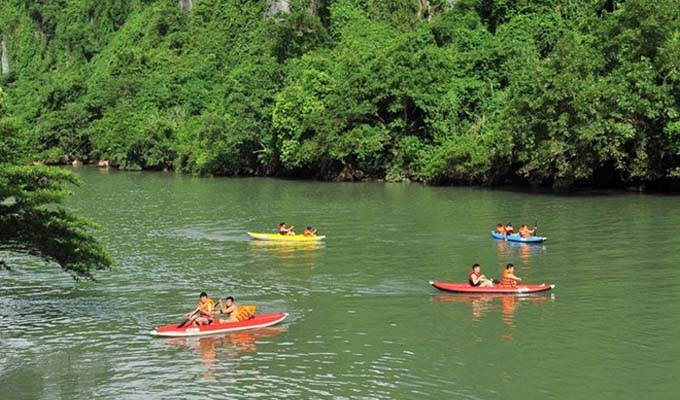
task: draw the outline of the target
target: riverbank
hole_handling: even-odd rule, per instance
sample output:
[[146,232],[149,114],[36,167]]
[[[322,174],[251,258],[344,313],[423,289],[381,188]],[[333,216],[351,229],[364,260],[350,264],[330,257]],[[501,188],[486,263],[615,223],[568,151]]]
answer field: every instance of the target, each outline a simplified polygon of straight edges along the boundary
[[128,168],[120,166],[112,166],[106,159],[101,161],[84,163],[80,161],[75,161],[68,163],[51,164],[51,165],[68,166],[75,168],[85,167],[124,172],[157,172],[176,173],[207,178],[213,177],[222,178],[240,178],[254,177],[306,181],[373,183],[396,183],[419,184],[435,187],[458,187],[485,188],[537,194],[572,195],[595,195],[616,192],[660,194],[680,194],[680,180],[672,180],[662,184],[631,186],[625,186],[621,183],[611,182],[607,185],[597,187],[588,185],[565,188],[556,188],[549,186],[530,185],[525,182],[487,184],[471,183],[461,183],[437,184],[427,183],[420,180],[407,178],[392,180],[383,177],[355,176],[341,175],[333,179],[316,177],[288,175],[243,175],[239,176],[229,175],[201,175],[174,171],[167,168],[160,170],[156,169],[144,170],[138,167]]

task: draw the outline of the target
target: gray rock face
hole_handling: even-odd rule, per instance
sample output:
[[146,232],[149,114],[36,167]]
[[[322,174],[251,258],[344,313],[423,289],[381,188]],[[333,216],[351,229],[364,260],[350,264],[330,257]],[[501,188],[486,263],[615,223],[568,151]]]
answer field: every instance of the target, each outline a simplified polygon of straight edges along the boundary
[[9,73],[9,64],[7,48],[6,43],[6,37],[4,34],[1,36],[0,45],[0,72],[1,74],[5,74]]
[[268,13],[268,17],[274,15],[279,12],[288,13],[290,13],[290,0],[270,0],[271,6]]
[[431,19],[431,15],[430,4],[429,0],[419,0],[418,5],[418,17],[421,19],[425,19],[429,20]]
[[180,8],[185,11],[190,11],[193,7],[193,0],[179,0]]

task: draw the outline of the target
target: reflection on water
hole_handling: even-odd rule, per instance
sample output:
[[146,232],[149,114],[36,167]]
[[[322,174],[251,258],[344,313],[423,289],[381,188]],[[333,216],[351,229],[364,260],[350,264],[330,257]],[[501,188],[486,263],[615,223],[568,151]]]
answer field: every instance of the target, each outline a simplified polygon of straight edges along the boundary
[[191,349],[196,351],[200,356],[201,363],[203,368],[203,378],[210,378],[214,376],[216,366],[218,361],[228,359],[232,359],[244,354],[253,353],[257,350],[256,341],[274,336],[286,330],[285,326],[276,326],[251,330],[247,330],[217,335],[197,337],[167,338],[159,339],[162,340],[168,349]]
[[466,303],[471,305],[472,321],[478,321],[487,313],[493,314],[500,309],[500,319],[506,325],[507,330],[500,335],[501,339],[507,340],[511,340],[516,324],[515,314],[520,304],[536,304],[543,303],[554,300],[554,295],[542,293],[519,295],[493,294],[490,293],[486,294],[439,294],[434,296],[434,302],[438,304],[445,303]]
[[496,240],[497,253],[498,259],[511,257],[517,254],[520,259],[526,260],[533,256],[543,255],[546,251],[546,246],[542,244],[530,244],[500,240]]
[[249,244],[251,251],[255,254],[266,256],[273,256],[280,261],[279,265],[286,266],[298,266],[311,267],[315,266],[321,253],[325,246],[325,242],[296,242],[274,241],[251,240]]

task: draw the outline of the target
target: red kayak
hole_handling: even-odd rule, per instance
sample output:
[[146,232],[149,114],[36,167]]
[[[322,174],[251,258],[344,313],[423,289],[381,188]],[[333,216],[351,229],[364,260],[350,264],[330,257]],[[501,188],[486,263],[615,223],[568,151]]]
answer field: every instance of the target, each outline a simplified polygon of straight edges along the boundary
[[162,326],[149,332],[152,336],[176,337],[197,336],[223,333],[250,329],[263,328],[277,324],[284,320],[288,315],[288,313],[275,313],[271,314],[259,314],[247,320],[235,322],[225,322],[223,323],[215,322],[209,325],[197,326],[186,326],[179,328],[177,327],[182,323],[178,323]]
[[552,290],[556,285],[543,284],[539,285],[518,285],[515,287],[506,287],[498,284],[493,287],[476,287],[466,283],[442,282],[429,281],[431,285],[440,290],[444,291],[460,293],[487,293],[510,294],[519,294],[534,293]]

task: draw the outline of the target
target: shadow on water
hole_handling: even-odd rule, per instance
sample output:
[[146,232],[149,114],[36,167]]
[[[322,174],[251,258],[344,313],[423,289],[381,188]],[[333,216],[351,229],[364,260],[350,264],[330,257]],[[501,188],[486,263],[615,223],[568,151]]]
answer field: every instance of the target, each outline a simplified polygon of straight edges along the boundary
[[520,185],[513,185],[511,186],[491,186],[487,187],[481,186],[475,186],[470,188],[473,190],[486,191],[526,195],[537,196],[573,198],[586,197],[599,197],[620,196],[631,195],[629,196],[644,195],[654,195],[665,194],[677,197],[678,193],[652,189],[648,190],[641,190],[638,188],[634,188],[627,189],[622,187],[618,188],[598,188],[588,187],[574,188],[566,190],[556,190],[550,187],[536,187]]

